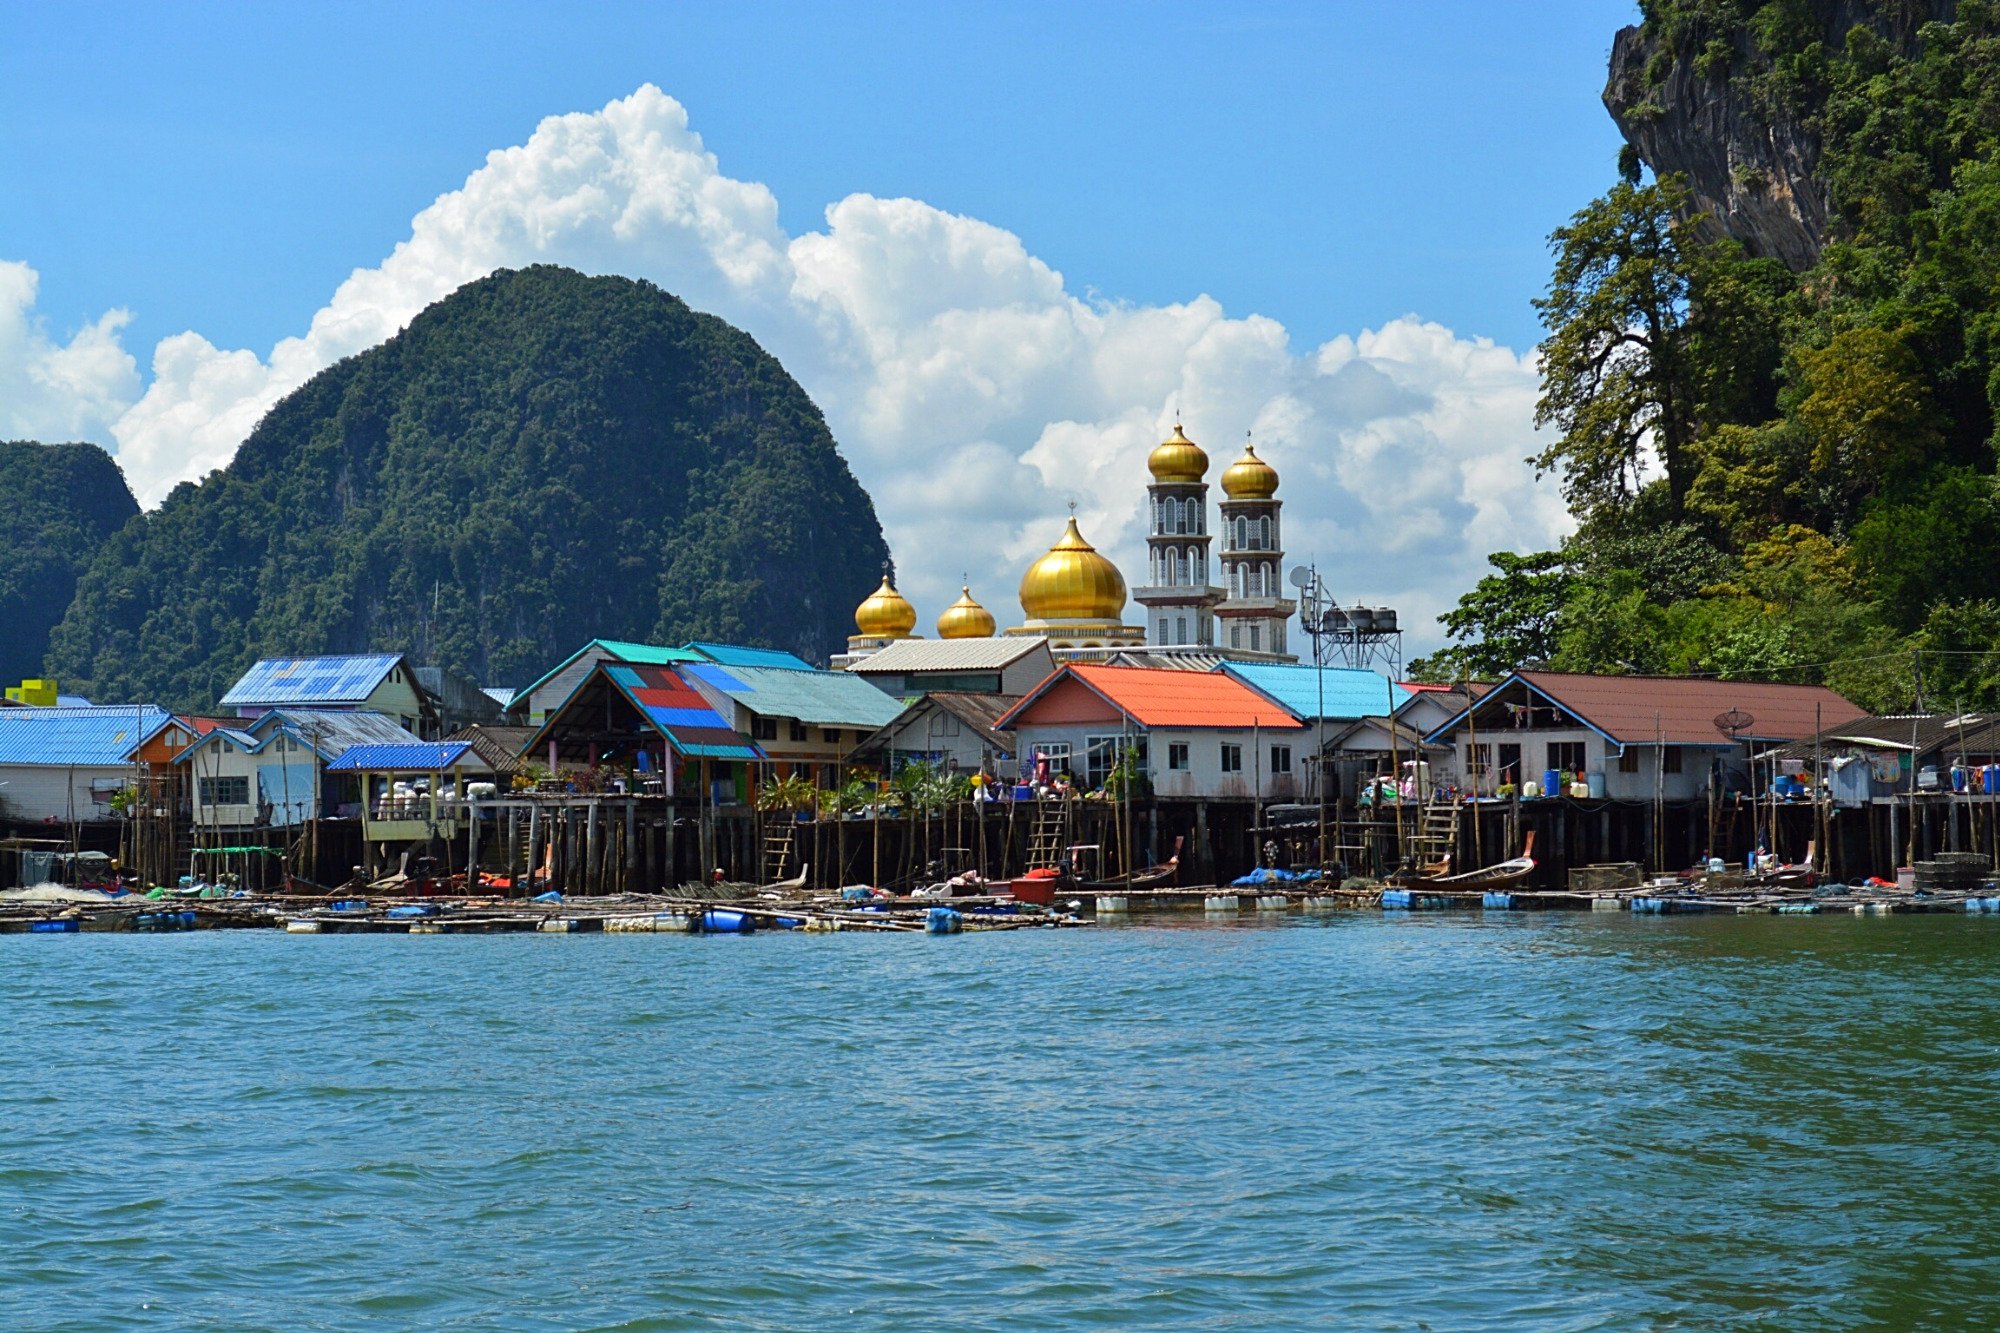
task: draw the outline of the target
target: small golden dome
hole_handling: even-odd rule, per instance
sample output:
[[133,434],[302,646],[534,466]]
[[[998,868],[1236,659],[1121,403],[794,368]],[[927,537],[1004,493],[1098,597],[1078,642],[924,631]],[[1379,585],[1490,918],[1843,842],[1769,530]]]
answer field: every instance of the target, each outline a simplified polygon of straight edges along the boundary
[[893,586],[889,575],[885,573],[880,587],[859,605],[855,614],[855,621],[860,637],[890,639],[909,638],[917,620],[916,609]]
[[1206,453],[1185,435],[1180,424],[1176,422],[1172,436],[1155,447],[1148,459],[1149,470],[1156,481],[1163,483],[1199,483],[1204,479],[1209,463]]
[[1020,585],[1020,601],[1030,621],[1063,620],[1117,621],[1122,615],[1127,593],[1125,582],[1117,567],[1082,537],[1073,516],[1063,537],[1027,570]]
[[961,598],[946,609],[938,619],[937,632],[941,639],[993,638],[998,630],[994,615],[970,597],[969,585],[962,588]]
[[1267,463],[1255,454],[1254,446],[1246,442],[1244,455],[1224,472],[1220,482],[1226,495],[1233,499],[1271,499],[1279,485],[1279,474]]

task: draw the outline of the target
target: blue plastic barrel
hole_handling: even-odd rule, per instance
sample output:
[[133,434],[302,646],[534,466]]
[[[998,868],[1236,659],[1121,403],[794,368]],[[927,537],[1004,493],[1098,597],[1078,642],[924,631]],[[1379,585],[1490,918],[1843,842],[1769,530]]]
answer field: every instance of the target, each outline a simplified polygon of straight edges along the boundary
[[705,911],[699,919],[699,928],[702,933],[753,933],[757,927],[756,918],[739,911],[712,908]]
[[1512,910],[1514,902],[1514,897],[1511,893],[1487,891],[1482,894],[1482,904],[1484,908],[1494,910]]
[[1412,904],[1412,891],[1401,889],[1391,889],[1382,891],[1380,905],[1384,908],[1409,908]]
[[30,933],[79,933],[81,923],[75,919],[62,920],[38,921],[30,924],[29,929]]
[[952,934],[962,932],[963,917],[958,911],[948,907],[938,906],[930,908],[926,914],[926,932],[932,934]]

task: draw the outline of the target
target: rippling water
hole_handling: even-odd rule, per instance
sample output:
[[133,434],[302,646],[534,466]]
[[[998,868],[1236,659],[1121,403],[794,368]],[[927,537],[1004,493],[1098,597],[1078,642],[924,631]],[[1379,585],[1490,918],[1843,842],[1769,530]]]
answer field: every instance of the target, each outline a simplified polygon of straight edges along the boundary
[[756,936],[297,937],[268,933],[0,938],[0,1325],[9,1328],[1026,1328],[1061,1324],[1440,1329],[1994,1326],[2000,1319],[1991,1227],[2000,1201],[1994,1142],[2000,1102],[2000,920],[1952,919],[1341,916],[1258,928],[1155,924],[985,937]]

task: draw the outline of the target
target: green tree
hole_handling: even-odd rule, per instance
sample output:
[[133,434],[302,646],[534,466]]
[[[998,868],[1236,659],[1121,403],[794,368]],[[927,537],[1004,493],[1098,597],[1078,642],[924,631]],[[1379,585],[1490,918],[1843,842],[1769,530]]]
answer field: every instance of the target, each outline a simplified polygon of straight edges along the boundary
[[1496,572],[1486,576],[1449,611],[1439,618],[1455,645],[1409,664],[1413,677],[1426,680],[1492,679],[1518,667],[1544,664],[1556,651],[1563,608],[1573,577],[1563,552],[1543,552],[1526,555],[1498,551],[1487,558]]
[[1691,224],[1683,220],[1689,197],[1684,184],[1672,179],[1647,186],[1621,182],[1550,236],[1556,262],[1548,293],[1534,303],[1550,335],[1541,346],[1544,390],[1536,411],[1537,426],[1554,427],[1560,434],[1532,460],[1542,473],[1557,473],[1572,509],[1580,515],[1626,504],[1640,487],[1647,450],[1654,451],[1665,471],[1672,513],[1679,515],[1691,474],[1688,451],[1699,393],[1687,342],[1690,277],[1700,243]]

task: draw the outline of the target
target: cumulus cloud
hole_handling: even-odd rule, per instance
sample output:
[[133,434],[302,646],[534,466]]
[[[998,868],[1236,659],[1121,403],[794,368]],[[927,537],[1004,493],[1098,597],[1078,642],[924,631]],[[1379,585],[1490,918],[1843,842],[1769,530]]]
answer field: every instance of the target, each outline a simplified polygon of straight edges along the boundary
[[[1410,316],[1315,348],[1294,348],[1283,326],[1258,316],[1232,318],[1206,295],[1162,307],[1085,300],[1011,232],[913,200],[853,195],[827,209],[823,229],[788,236],[768,188],[726,176],[676,100],[650,85],[595,112],[548,117],[522,145],[492,152],[461,186],[425,208],[382,264],[352,273],[304,330],[265,353],[218,348],[191,331],[160,343],[146,395],[117,417],[111,433],[142,502],[222,464],[270,405],[328,364],[391,336],[425,306],[490,270],[543,261],[646,278],[749,331],[788,366],[820,404],[857,475],[874,495],[909,594],[931,615],[955,596],[961,571],[1003,620],[1013,612],[1020,568],[1058,535],[1070,500],[1087,535],[1134,574],[1143,568],[1144,455],[1178,414],[1222,470],[1248,430],[1283,476],[1287,547],[1299,559],[1317,556],[1339,595],[1401,605],[1407,625],[1425,625],[1479,575],[1487,551],[1543,546],[1564,528],[1560,499],[1532,481],[1532,360]],[[16,361],[0,267],[0,377],[57,362],[84,385],[74,401],[118,402],[103,389],[122,315],[108,316],[67,346]]]
[[120,344],[120,330],[131,320],[128,311],[113,310],[76,331],[66,343],[52,338],[36,313],[40,276],[25,263],[0,260],[0,439],[81,440],[109,441],[111,426],[139,394],[137,364]]

